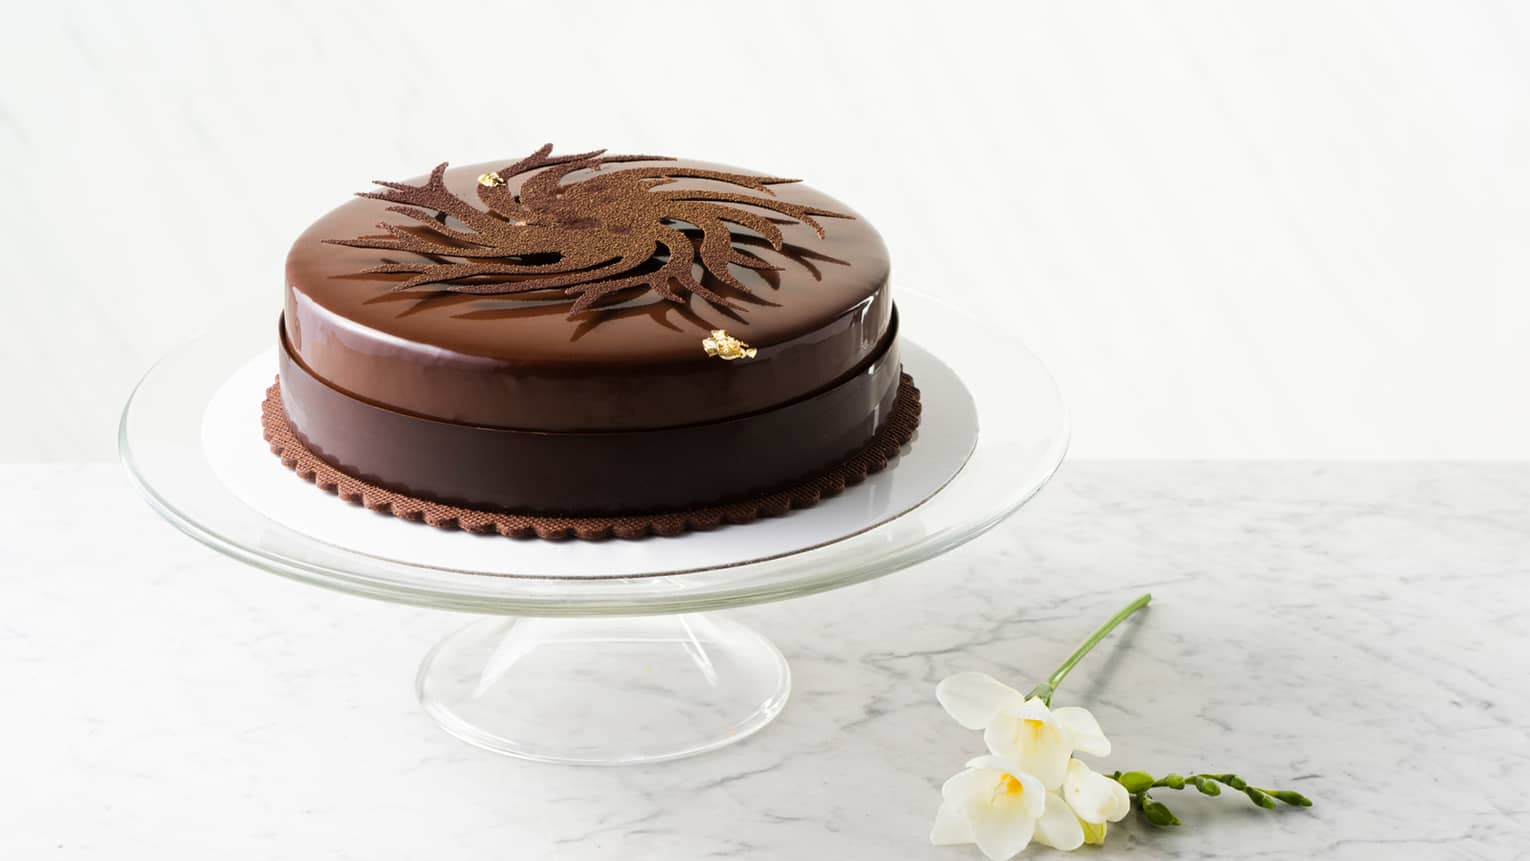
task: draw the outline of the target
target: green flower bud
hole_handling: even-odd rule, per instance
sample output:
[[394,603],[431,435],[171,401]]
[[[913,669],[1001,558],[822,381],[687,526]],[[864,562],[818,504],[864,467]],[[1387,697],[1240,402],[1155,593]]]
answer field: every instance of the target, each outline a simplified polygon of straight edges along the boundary
[[1161,827],[1176,826],[1181,823],[1177,818],[1166,806],[1152,798],[1144,796],[1142,802],[1142,810],[1147,819],[1153,824]]
[[1197,789],[1202,793],[1209,796],[1216,796],[1220,794],[1220,788],[1215,781],[1202,777],[1196,777],[1192,779]]
[[1243,791],[1248,788],[1246,782],[1241,778],[1234,774],[1223,774],[1221,775],[1215,775],[1216,779],[1236,790]]
[[1121,774],[1115,779],[1130,793],[1134,794],[1144,792],[1153,786],[1154,779],[1150,774],[1140,771],[1129,771]]
[[1159,781],[1162,785],[1175,790],[1180,790],[1184,788],[1186,780],[1183,776],[1176,774],[1169,774]]
[[1286,790],[1278,790],[1270,793],[1275,798],[1287,804],[1295,806],[1310,807],[1312,804],[1311,800],[1297,792]]
[[1255,788],[1250,787],[1244,790],[1246,795],[1257,805],[1266,809],[1273,809],[1276,805],[1275,799],[1269,795]]

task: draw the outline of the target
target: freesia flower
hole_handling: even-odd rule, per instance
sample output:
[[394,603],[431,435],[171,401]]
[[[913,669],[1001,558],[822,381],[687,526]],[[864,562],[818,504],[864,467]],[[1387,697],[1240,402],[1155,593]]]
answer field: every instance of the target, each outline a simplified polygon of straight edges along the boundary
[[1039,779],[1002,757],[990,754],[973,759],[964,770],[948,780],[942,788],[942,801],[929,839],[936,845],[975,843],[990,861],[1008,861],[1033,841],[1062,850],[1074,850],[1086,840],[1083,825],[1060,794],[1046,790]]
[[1109,755],[1111,746],[1092,714],[1084,708],[1068,707],[1052,709],[1039,697],[1029,697],[984,673],[963,672],[943,680],[936,689],[936,697],[949,714],[967,729],[984,729],[984,740],[992,753],[1010,760],[1038,778],[1047,789],[1056,791],[1063,783],[1074,751],[1101,756]]
[[1222,785],[1242,793],[1261,808],[1272,809],[1277,802],[1300,807],[1312,806],[1310,800],[1296,791],[1255,787],[1234,773],[1167,774],[1157,779],[1142,770],[1099,774],[1073,756],[1075,751],[1100,756],[1109,755],[1111,746],[1094,717],[1082,707],[1050,708],[1052,697],[1074,666],[1127,617],[1148,604],[1152,597],[1144,594],[1121,610],[1084,641],[1051,675],[1025,695],[984,673],[966,672],[949,677],[938,684],[935,696],[948,713],[967,729],[982,730],[989,754],[969,761],[966,768],[942,786],[942,799],[929,840],[936,845],[975,843],[991,861],[1008,861],[1033,841],[1068,852],[1084,844],[1103,844],[1109,823],[1119,821],[1135,806],[1153,826],[1179,826],[1179,819],[1150,792],[1157,790],[1181,791],[1190,786],[1208,796],[1220,795]]

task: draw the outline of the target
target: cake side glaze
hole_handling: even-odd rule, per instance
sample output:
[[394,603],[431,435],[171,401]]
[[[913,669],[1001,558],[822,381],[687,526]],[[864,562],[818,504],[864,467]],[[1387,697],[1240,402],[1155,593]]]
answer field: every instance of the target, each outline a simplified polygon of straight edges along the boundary
[[473,509],[578,516],[666,512],[730,501],[770,492],[830,468],[865,445],[890,417],[902,374],[897,341],[891,336],[884,348],[841,383],[765,412],[700,425],[592,433],[546,432],[480,427],[411,416],[354,398],[314,377],[280,337],[281,402],[295,435],[311,451],[346,474],[404,494]]
[[[356,199],[323,216],[296,241],[287,260],[285,334],[294,354],[315,377],[346,394],[404,413],[463,424],[545,431],[589,431],[658,428],[711,422],[771,409],[834,386],[884,348],[892,314],[886,249],[876,231],[861,217],[825,220],[822,240],[808,225],[775,218],[786,242],[784,254],[754,245],[748,249],[781,269],[765,272],[734,266],[729,271],[754,291],[751,298],[713,280],[706,285],[733,298],[741,310],[732,313],[691,295],[681,305],[650,294],[570,317],[567,301],[432,291],[394,292],[399,276],[359,274],[377,264],[410,256],[406,253],[326,244],[324,240],[376,233],[377,222],[397,219],[380,200]],[[728,363],[706,355],[700,344],[711,329],[722,329],[759,350],[755,358]],[[775,198],[850,214],[851,209],[822,193],[796,183],[773,187]],[[449,169],[444,180],[453,193],[469,199],[479,176],[504,166],[495,162]],[[736,170],[707,162],[630,162],[633,167],[664,165]],[[664,186],[673,189],[725,187],[711,180],[683,179]]]

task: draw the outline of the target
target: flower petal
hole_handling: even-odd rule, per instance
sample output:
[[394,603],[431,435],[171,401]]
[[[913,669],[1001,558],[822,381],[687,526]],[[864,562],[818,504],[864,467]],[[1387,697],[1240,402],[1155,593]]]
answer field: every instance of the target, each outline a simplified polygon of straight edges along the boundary
[[950,802],[943,802],[938,810],[930,836],[930,842],[935,845],[951,845],[971,843],[975,840],[971,825]]
[[1039,719],[1045,721],[1050,720],[1052,713],[1048,705],[1039,697],[1032,697],[1021,702],[1008,711],[1016,717]]
[[1064,707],[1052,710],[1051,714],[1071,735],[1074,749],[1097,756],[1108,756],[1111,751],[1111,746],[1093,715],[1088,710],[1078,707]]
[[1034,776],[1023,772],[1010,774],[1021,783],[1023,789],[1022,804],[1025,815],[1033,819],[1039,818],[1044,814],[1046,803],[1047,791],[1041,781]]
[[1083,828],[1066,801],[1060,796],[1054,793],[1047,793],[1044,814],[1036,822],[1034,837],[1037,842],[1064,851],[1070,851],[1076,849],[1083,844],[1085,837]]
[[962,672],[944,679],[936,688],[936,698],[950,715],[962,726],[969,729],[983,729],[1003,708],[1015,706],[1025,701],[1023,695],[987,674],[975,672]]
[[1015,815],[1019,812],[1010,805],[995,805],[976,803],[966,809],[966,817],[971,825],[975,842],[983,853],[992,861],[1007,861],[1025,848],[1032,838],[1036,823],[1035,818],[1023,815]]
[[1048,791],[1057,789],[1063,781],[1072,751],[1069,734],[1052,717],[1040,700],[1032,700],[1019,709],[1013,709],[999,715],[986,727],[984,739],[991,752],[1012,762],[1022,770],[1037,777]]
[[1121,819],[1130,811],[1130,795],[1120,783],[1094,771],[1076,758],[1069,762],[1063,789],[1063,796],[1078,818],[1088,823],[1097,824]]
[[[968,768],[989,776],[987,784],[974,781],[971,789],[962,790],[965,794],[957,797],[984,797],[997,804],[1000,798],[1013,803],[1016,798],[1023,815],[1033,819],[1042,815],[1046,790],[1040,781],[1014,763],[1001,757],[989,754],[975,758],[967,763]],[[1006,792],[999,792],[1005,777],[1013,778],[1019,785],[1019,792],[1008,786]]]
[[945,802],[964,805],[975,799],[986,799],[992,796],[1003,775],[1002,770],[996,769],[970,767],[948,779],[942,787],[942,796]]

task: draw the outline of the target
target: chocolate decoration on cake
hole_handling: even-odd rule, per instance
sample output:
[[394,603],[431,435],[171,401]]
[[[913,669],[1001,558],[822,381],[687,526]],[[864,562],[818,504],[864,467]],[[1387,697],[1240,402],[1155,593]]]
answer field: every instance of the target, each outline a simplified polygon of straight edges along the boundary
[[[428,259],[421,262],[386,262],[363,270],[364,274],[408,274],[395,290],[422,288],[485,295],[523,294],[558,289],[573,298],[571,313],[584,312],[606,297],[641,287],[675,303],[683,301],[677,290],[695,294],[718,306],[736,310],[739,306],[692,275],[698,262],[709,276],[745,294],[753,291],[728,271],[730,264],[762,271],[781,268],[734,243],[729,223],[757,233],[776,251],[783,250],[784,236],[772,219],[745,206],[783,214],[811,227],[821,240],[826,233],[815,217],[852,218],[833,210],[776,199],[770,187],[799,180],[706,169],[678,163],[668,157],[604,154],[605,150],[553,157],[549,143],[531,155],[501,169],[479,175],[476,192],[487,212],[454,195],[443,182],[448,163],[438,165],[423,185],[376,181],[388,191],[361,193],[357,196],[393,203],[387,211],[415,219],[412,226],[378,222],[386,236],[325,240],[334,244],[412,253]],[[658,189],[680,179],[705,179],[762,193],[757,195],[693,188]],[[606,165],[661,160],[670,164],[606,171]],[[592,176],[565,184],[564,178],[579,171],[592,171]],[[509,180],[536,172],[515,189]],[[699,241],[683,231],[682,223],[699,232]]]
[[[702,280],[752,309],[742,316],[687,294],[680,304],[646,292],[568,320],[567,296],[503,295],[393,289],[409,275],[363,272],[402,255],[396,252],[324,242],[331,237],[363,235],[389,213],[386,201],[355,197],[319,219],[294,242],[286,263],[285,336],[296,358],[330,386],[360,399],[405,413],[465,424],[555,432],[636,429],[715,421],[774,408],[844,379],[866,366],[884,345],[892,315],[887,248],[864,217],[832,222],[824,240],[804,223],[779,224],[784,248],[778,255],[764,239],[739,232],[733,242],[777,259],[778,270],[737,269],[732,275],[751,290],[741,293],[703,273]],[[719,328],[757,350],[756,358],[729,362],[706,356],[700,341]],[[480,176],[506,164],[500,161],[449,168],[440,181],[457,198],[470,199]],[[845,204],[801,183],[776,187],[776,197],[789,203],[855,215]],[[735,173],[747,171],[705,162],[677,161],[663,165]],[[725,188],[712,180],[683,179],[674,188]],[[536,174],[524,174],[506,183],[515,188]]]
[[[318,220],[296,240],[287,259],[285,306],[280,328],[282,406],[293,433],[336,470],[420,498],[514,513],[597,516],[679,510],[749,498],[819,473],[865,445],[887,422],[901,377],[887,253],[875,229],[840,202],[800,183],[706,162],[588,153],[555,157],[545,148],[525,159],[448,168],[353,199]],[[389,212],[414,222],[388,226]]]

